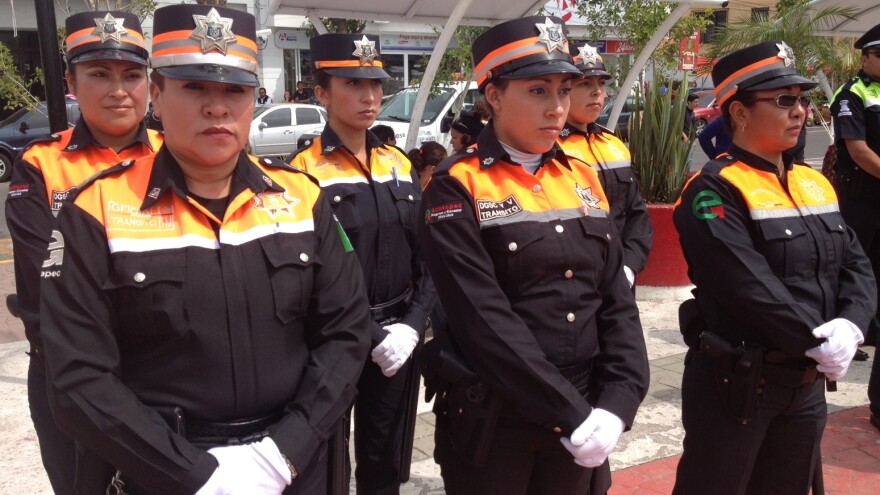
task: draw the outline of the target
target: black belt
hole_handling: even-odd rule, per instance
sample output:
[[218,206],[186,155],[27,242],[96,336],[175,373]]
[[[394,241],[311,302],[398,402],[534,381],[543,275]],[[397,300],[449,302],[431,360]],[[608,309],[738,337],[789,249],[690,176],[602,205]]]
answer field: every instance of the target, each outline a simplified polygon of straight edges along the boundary
[[388,301],[374,305],[370,307],[372,319],[377,322],[402,317],[408,309],[411,298],[414,289],[410,286],[400,295]]
[[181,407],[159,407],[153,406],[152,408],[161,415],[176,433],[199,445],[211,446],[245,444],[260,440],[268,436],[267,429],[278,422],[283,415],[281,411],[267,415],[221,422],[217,421],[206,421],[189,418]]
[[[767,351],[764,355],[761,373],[761,378],[770,383],[788,387],[798,387],[814,383],[823,374],[817,370],[815,365],[806,364],[804,359],[792,360],[783,353],[778,351]],[[700,350],[702,354],[714,359],[728,358],[727,354],[715,348],[701,345]]]

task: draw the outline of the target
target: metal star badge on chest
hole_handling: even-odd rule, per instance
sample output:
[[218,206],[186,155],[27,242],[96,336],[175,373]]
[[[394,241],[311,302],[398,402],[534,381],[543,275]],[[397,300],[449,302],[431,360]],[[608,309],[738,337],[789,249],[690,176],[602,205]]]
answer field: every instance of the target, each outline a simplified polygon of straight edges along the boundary
[[370,40],[364,35],[361,41],[354,40],[354,43],[356,48],[352,55],[358,57],[361,65],[373,65],[374,62],[378,54],[375,48],[375,42]]
[[776,44],[780,51],[777,55],[779,58],[783,59],[785,66],[788,67],[793,66],[795,62],[795,56],[793,51],[791,47],[784,42],[781,42]]
[[585,214],[589,215],[588,208],[599,209],[600,198],[593,195],[592,192],[592,187],[582,188],[579,184],[575,184],[575,188],[576,192],[582,201],[582,208]]
[[111,40],[121,44],[121,37],[127,35],[127,30],[123,27],[124,19],[116,19],[109,13],[107,13],[104,18],[96,18],[94,19],[96,26],[92,33],[93,34],[101,37],[101,42],[103,43]]
[[567,52],[567,40],[562,31],[562,25],[553,23],[549,18],[545,18],[545,22],[542,24],[535,24],[540,33],[538,39],[539,43],[545,43],[548,52],[552,52],[554,50],[558,50],[563,52]]
[[220,16],[216,9],[212,8],[209,12],[207,16],[199,15],[193,15],[193,19],[197,26],[190,35],[191,38],[200,41],[202,52],[207,53],[215,48],[225,56],[227,52],[228,45],[236,43],[237,39],[232,30],[233,19],[229,18],[224,18]]
[[300,199],[292,197],[286,192],[265,192],[257,194],[254,198],[254,209],[266,211],[273,220],[284,213],[294,217],[294,207],[302,201]]

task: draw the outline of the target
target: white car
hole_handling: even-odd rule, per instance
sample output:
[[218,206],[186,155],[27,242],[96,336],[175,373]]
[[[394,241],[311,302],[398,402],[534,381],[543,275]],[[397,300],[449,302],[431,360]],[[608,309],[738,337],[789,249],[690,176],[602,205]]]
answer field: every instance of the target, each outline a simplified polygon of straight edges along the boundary
[[302,134],[321,134],[327,122],[327,114],[324,108],[317,105],[285,103],[259,107],[255,108],[254,115],[250,130],[248,145],[250,153],[259,156],[285,156],[297,150],[297,142]]
[[[460,104],[467,111],[481,96],[478,91],[478,86],[474,81],[467,86],[463,83],[458,83],[452,86],[441,86],[436,94],[429,97],[421,120],[415,145],[417,147],[428,141],[435,141],[448,148],[449,143],[449,127]],[[406,140],[413,110],[419,87],[413,86],[401,90],[386,101],[381,107],[375,124],[382,124],[390,126],[394,131],[398,146],[403,147]]]

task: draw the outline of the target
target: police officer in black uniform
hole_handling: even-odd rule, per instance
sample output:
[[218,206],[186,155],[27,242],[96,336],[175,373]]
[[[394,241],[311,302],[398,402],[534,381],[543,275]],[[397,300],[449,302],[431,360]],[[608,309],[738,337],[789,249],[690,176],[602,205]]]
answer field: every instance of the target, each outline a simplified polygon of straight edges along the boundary
[[693,281],[695,299],[682,304],[682,330],[689,347],[682,382],[682,418],[685,436],[673,494],[809,493],[826,419],[825,381],[843,378],[876,308],[876,289],[869,262],[854,235],[842,219],[834,190],[822,174],[806,165],[794,163],[786,151],[796,143],[811,99],[805,93],[817,84],[797,73],[793,51],[783,42],[770,41],[739,50],[720,59],[712,70],[715,94],[733,138],[728,155],[711,161],[687,184],[672,214]]
[[[862,52],[861,62],[862,68],[858,75],[837,90],[831,106],[838,160],[836,168],[836,186],[840,199],[841,212],[848,225],[853,229],[870,260],[876,279],[880,273],[880,217],[877,213],[880,209],[880,102],[880,25],[876,25],[857,40],[854,46]],[[880,430],[880,365],[875,355],[868,390],[871,413],[870,422]],[[880,320],[875,317],[870,326],[866,341],[868,345],[880,345]]]
[[441,163],[426,188],[421,234],[425,258],[449,321],[447,327],[435,329],[435,344],[425,351],[425,384],[438,393],[435,458],[440,465],[446,492],[452,495],[605,493],[611,484],[607,458],[625,429],[631,425],[648,385],[647,359],[637,308],[624,273],[622,248],[597,171],[582,161],[567,156],[555,142],[565,123],[572,81],[582,75],[572,62],[561,19],[536,15],[499,24],[476,39],[473,47],[477,82],[494,115],[472,146]]
[[155,10],[150,96],[166,130],[165,144],[155,155],[114,165],[79,190],[73,202],[62,209],[43,271],[41,316],[54,414],[61,429],[117,469],[115,477],[82,493],[169,494],[321,494],[327,487],[327,439],[356,395],[355,383],[367,352],[369,311],[358,261],[317,182],[303,172],[276,161],[254,157],[244,153],[254,106],[252,91],[257,84],[257,51],[254,16],[241,11],[202,5],[172,5]]
[[371,358],[365,362],[358,384],[359,393],[354,408],[354,424],[357,490],[359,494],[397,494],[404,473],[408,472],[419,376],[414,361],[414,353],[426,330],[428,317],[436,299],[435,290],[420,260],[417,230],[421,200],[421,190],[417,172],[401,150],[378,139],[369,129],[375,121],[382,94],[382,80],[389,77],[384,69],[377,35],[325,34],[310,39],[311,56],[315,67],[315,94],[327,111],[329,121],[321,135],[291,158],[291,164],[315,176],[331,200],[332,208],[349,237],[362,267],[372,311],[372,322],[362,330],[371,337]]

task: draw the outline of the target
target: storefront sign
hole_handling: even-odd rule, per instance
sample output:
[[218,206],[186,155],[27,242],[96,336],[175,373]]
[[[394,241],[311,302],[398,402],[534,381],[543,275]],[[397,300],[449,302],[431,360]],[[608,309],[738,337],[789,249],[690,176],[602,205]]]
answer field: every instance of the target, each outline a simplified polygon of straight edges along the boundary
[[380,34],[381,51],[394,50],[400,50],[430,52],[433,50],[438,38],[436,35],[418,34]]
[[305,30],[293,29],[278,29],[274,31],[273,36],[276,47],[283,49],[296,49],[309,50],[309,39]]

